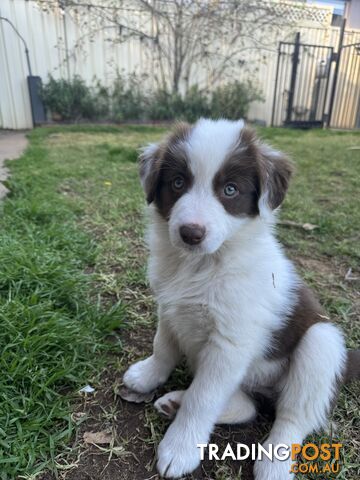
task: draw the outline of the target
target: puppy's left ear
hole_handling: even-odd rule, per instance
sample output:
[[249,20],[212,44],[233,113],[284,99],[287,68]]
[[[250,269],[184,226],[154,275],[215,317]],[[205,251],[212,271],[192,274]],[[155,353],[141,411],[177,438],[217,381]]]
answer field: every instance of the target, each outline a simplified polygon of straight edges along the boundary
[[262,190],[266,197],[266,201],[269,207],[273,210],[280,206],[284,199],[288,188],[289,182],[294,170],[294,167],[286,155],[273,149],[265,144],[259,144],[259,152],[261,157],[260,162],[262,173]]
[[141,183],[146,195],[146,199],[149,204],[154,200],[160,172],[159,160],[160,154],[160,145],[156,144],[150,144],[141,151],[139,158],[139,171],[140,179]]

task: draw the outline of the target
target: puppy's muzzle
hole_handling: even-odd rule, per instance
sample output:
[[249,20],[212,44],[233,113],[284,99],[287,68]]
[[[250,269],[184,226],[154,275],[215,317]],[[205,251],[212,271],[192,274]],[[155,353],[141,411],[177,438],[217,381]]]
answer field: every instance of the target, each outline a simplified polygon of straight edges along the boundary
[[189,245],[197,245],[201,243],[204,238],[206,233],[206,229],[202,226],[197,224],[187,224],[180,227],[179,232],[181,237],[184,242],[185,243]]

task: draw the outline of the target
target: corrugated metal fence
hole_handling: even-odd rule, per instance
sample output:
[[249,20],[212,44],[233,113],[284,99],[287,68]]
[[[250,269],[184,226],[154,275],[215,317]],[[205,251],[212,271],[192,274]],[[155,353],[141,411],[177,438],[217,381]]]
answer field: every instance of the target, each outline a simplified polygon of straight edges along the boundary
[[[65,46],[64,18],[60,10],[53,12],[43,12],[33,0],[0,0],[0,15],[9,19],[24,38],[28,45],[33,74],[38,75],[45,81],[50,73],[56,78],[67,78],[78,74],[89,84],[97,78],[105,85],[111,85],[118,72],[130,73],[135,71],[139,73],[146,72],[151,80],[154,64],[153,60],[140,41],[134,38],[122,44],[110,41],[115,32],[100,30],[91,36],[84,36],[79,26],[70,15],[66,17],[67,50]],[[253,103],[248,117],[270,124],[271,119],[277,57],[278,41],[292,41],[296,31],[300,31],[302,42],[337,48],[339,37],[339,28],[313,21],[294,25],[279,35],[269,38],[268,48],[247,53],[247,62],[257,66],[251,70],[251,75],[239,66],[238,79],[248,78],[262,90],[264,101]],[[8,24],[0,21],[0,128],[20,129],[32,127],[31,113],[26,78],[28,73],[23,44]],[[339,84],[347,91],[347,112],[341,112],[344,108],[341,100],[336,100],[334,112],[335,126],[342,128],[351,128],[355,126],[358,110],[360,77],[357,73],[359,69],[358,63],[349,65],[350,53],[345,53],[342,59]],[[349,42],[360,41],[360,32],[346,32]],[[355,74],[352,78],[351,85],[347,85],[345,71],[350,68]],[[206,73],[199,69],[199,82],[206,82]],[[132,12],[132,19],[136,19],[136,13]],[[78,44],[82,48],[73,48]]]

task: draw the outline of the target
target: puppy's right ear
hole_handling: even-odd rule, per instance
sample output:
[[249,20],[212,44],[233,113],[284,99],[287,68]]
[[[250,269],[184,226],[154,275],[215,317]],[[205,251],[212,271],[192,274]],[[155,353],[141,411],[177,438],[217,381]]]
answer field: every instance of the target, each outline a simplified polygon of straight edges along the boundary
[[160,145],[156,144],[148,144],[141,152],[139,158],[139,169],[140,179],[141,183],[146,195],[146,199],[149,204],[153,202],[155,197],[156,190],[158,183],[160,171]]

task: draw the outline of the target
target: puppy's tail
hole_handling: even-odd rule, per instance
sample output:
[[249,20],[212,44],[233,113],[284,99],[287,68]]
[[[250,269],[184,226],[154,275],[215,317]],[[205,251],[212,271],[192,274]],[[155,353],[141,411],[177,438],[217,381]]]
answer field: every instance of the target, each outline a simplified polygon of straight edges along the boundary
[[355,380],[360,380],[360,349],[355,349],[357,350],[348,350],[347,362],[346,369],[344,377],[344,383],[348,383]]

